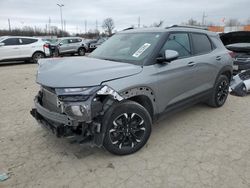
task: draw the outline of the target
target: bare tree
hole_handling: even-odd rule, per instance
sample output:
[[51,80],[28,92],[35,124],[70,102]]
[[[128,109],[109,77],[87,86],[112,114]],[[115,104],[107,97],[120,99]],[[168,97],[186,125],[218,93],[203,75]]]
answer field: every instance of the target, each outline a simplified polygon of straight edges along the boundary
[[114,22],[112,18],[106,18],[103,22],[102,26],[106,33],[110,36],[112,35],[112,31],[115,27]]
[[162,20],[161,20],[158,22],[153,23],[153,25],[151,26],[156,27],[161,27],[162,26],[164,21]]
[[201,26],[201,24],[197,21],[192,18],[191,19],[190,18],[186,24],[192,26]]

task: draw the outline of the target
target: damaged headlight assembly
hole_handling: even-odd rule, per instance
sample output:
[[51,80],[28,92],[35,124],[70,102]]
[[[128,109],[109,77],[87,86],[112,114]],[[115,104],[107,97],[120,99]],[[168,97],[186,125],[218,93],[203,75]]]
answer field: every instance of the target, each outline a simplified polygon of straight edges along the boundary
[[99,95],[108,95],[112,97],[114,99],[120,101],[124,99],[114,90],[108,86],[104,85],[106,86],[95,86],[91,87],[75,88],[56,88],[55,91],[58,97],[58,106],[60,106],[64,112],[70,116],[75,118],[81,120],[91,121],[91,105],[92,101],[95,101],[95,97]]

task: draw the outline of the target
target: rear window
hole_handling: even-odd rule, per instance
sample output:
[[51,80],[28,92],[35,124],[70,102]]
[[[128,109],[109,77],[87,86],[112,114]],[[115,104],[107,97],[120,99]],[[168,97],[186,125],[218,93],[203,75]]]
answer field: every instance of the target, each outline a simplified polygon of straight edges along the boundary
[[24,44],[30,44],[38,41],[38,39],[25,38],[21,38],[22,44],[26,45]]
[[212,45],[208,37],[204,34],[200,34],[192,33],[192,38],[194,53],[195,55],[204,54],[208,53],[212,51]]

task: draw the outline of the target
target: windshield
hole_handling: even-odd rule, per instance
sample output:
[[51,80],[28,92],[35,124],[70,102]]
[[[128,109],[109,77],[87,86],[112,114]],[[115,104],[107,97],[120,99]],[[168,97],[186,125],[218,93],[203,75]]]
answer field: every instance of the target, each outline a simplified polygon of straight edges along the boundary
[[142,65],[143,60],[148,56],[150,55],[160,39],[161,33],[121,33],[115,35],[109,39],[94,51],[90,56],[95,58],[108,60],[115,61],[125,62],[140,65]]

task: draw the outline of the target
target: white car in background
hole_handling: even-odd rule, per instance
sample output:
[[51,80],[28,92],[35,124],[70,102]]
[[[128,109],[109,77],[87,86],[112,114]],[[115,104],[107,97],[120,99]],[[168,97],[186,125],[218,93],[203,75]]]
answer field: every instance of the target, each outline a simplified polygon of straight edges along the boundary
[[41,39],[32,37],[28,37],[10,36],[3,36],[5,37],[0,37],[0,62],[3,61],[15,61],[19,60],[32,61],[37,64],[38,59],[50,56],[50,52],[49,45]]

